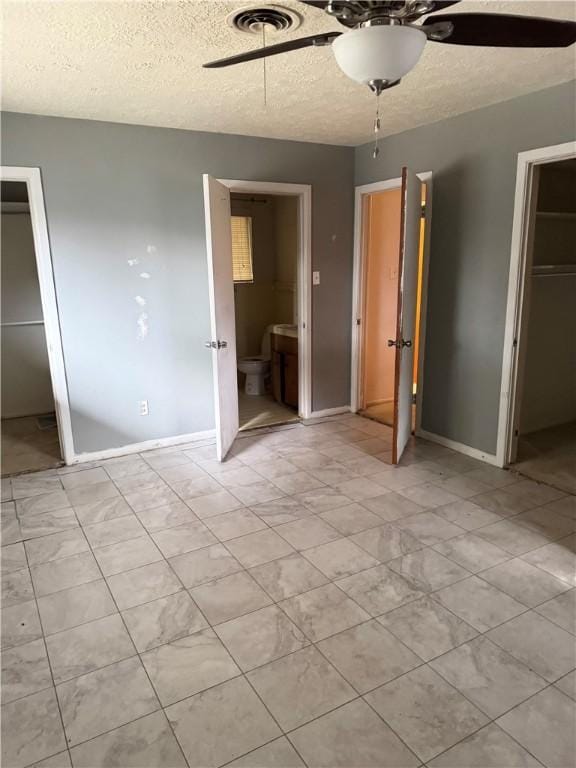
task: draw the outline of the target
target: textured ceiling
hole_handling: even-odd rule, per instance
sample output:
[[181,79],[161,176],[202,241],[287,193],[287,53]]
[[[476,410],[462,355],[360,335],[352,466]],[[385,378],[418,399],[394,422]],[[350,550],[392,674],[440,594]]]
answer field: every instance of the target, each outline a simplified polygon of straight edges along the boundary
[[[210,131],[354,145],[371,140],[374,100],[368,89],[347,79],[337,67],[329,47],[305,49],[268,59],[268,105],[263,105],[262,62],[252,62],[222,70],[202,70],[202,62],[258,46],[257,38],[233,31],[225,21],[231,10],[263,3],[210,1],[68,0],[3,0],[2,100],[4,110]],[[470,48],[429,43],[419,64],[398,87],[382,95],[383,134],[392,134],[569,80],[575,76],[575,48],[530,50]],[[462,2],[456,10],[508,12],[575,19],[574,2]],[[289,35],[269,35],[269,42],[343,28],[321,11],[290,0],[283,3],[302,14],[302,26]]]

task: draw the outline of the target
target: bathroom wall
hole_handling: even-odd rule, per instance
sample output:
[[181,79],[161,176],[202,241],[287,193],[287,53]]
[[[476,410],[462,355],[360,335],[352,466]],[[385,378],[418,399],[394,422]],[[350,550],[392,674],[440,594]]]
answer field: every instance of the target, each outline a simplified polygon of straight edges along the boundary
[[[55,410],[49,368],[47,346],[44,328],[30,214],[25,212],[14,213],[1,211],[1,320],[3,325],[1,335],[1,404],[2,418],[8,418],[43,414]],[[28,322],[41,321],[37,324],[5,326],[5,323]]]
[[298,322],[298,294],[297,290],[298,270],[298,197],[277,196],[275,200],[276,228],[275,233],[276,239],[275,305],[277,322],[293,324]]

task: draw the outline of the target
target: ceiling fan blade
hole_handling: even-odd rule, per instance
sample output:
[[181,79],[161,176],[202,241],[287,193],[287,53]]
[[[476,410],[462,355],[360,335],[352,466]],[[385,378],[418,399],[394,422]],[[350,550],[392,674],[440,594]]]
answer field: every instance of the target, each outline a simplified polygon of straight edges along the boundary
[[445,0],[447,1],[439,0],[434,0],[432,3],[432,8],[425,13],[429,13],[428,14],[437,12],[445,9],[461,2],[461,0]]
[[442,23],[450,23],[453,27],[452,32],[442,38],[438,42],[460,45],[501,47],[567,47],[576,42],[576,22],[516,15],[472,13],[434,15],[424,21],[422,27]]
[[213,61],[203,65],[204,68],[220,68],[272,56],[282,53],[313,46],[323,46],[328,45],[337,37],[342,33],[336,32],[328,32],[330,33],[318,34],[289,41],[252,50],[233,56]]

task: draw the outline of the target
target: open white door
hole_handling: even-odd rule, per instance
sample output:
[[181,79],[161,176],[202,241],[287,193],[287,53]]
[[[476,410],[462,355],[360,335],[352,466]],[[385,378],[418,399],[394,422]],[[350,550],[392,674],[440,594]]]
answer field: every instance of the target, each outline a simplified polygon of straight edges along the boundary
[[402,170],[402,195],[401,228],[399,263],[399,282],[396,338],[393,342],[396,348],[395,375],[395,412],[393,436],[393,463],[398,463],[410,437],[412,428],[414,345],[416,318],[422,187],[420,179],[405,166]]
[[211,340],[206,344],[212,349],[217,457],[222,462],[233,443],[239,428],[234,294],[232,260],[230,192],[228,188],[206,173],[203,177],[211,323]]

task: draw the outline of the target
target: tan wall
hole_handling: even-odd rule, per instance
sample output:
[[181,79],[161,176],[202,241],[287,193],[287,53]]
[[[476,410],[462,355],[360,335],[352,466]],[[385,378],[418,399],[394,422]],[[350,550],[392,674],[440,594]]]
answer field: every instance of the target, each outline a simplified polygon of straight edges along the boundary
[[365,286],[364,378],[364,405],[392,400],[394,396],[394,350],[387,346],[387,340],[396,336],[398,278],[398,258],[400,241],[401,189],[396,189],[370,195],[365,202],[366,261]]

